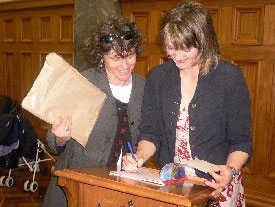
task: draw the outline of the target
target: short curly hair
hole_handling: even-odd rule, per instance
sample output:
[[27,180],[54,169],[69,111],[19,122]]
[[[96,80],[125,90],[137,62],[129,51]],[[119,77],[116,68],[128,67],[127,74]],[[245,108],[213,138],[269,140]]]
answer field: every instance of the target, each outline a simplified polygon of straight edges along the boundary
[[142,33],[138,29],[135,23],[129,20],[119,17],[110,17],[98,24],[97,29],[86,42],[86,50],[88,54],[90,60],[93,65],[99,68],[103,68],[104,66],[102,59],[103,59],[103,55],[107,54],[113,48],[119,56],[123,57],[127,54],[131,53],[133,49],[137,55],[141,55],[143,49],[142,46]]

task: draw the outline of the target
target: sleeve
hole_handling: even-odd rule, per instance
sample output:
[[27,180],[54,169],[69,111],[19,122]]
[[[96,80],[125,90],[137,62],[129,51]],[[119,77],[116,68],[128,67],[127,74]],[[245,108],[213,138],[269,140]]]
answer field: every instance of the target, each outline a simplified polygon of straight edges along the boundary
[[53,151],[58,154],[62,153],[65,149],[66,148],[66,144],[63,146],[57,146],[56,144],[56,140],[55,136],[51,131],[51,129],[49,129],[46,136],[46,139],[48,143],[48,145],[52,151],[53,149]]
[[157,101],[157,96],[159,91],[156,87],[154,82],[152,78],[152,74],[149,73],[148,79],[146,81],[144,91],[143,103],[141,113],[141,120],[139,128],[141,133],[138,139],[138,141],[145,140],[150,142],[154,144],[157,150],[158,151],[160,144],[159,137],[160,139],[160,129],[158,117],[157,112],[157,105],[159,104]]
[[[249,92],[246,83],[241,70],[240,67],[236,68],[237,74],[236,76],[232,78],[230,86],[228,91],[227,98],[227,115],[226,132],[229,139],[230,145],[229,153],[236,151],[240,151],[248,153],[250,158],[252,154],[252,147],[251,124],[251,112],[250,99]],[[247,165],[249,160],[245,163],[244,163],[243,167]]]

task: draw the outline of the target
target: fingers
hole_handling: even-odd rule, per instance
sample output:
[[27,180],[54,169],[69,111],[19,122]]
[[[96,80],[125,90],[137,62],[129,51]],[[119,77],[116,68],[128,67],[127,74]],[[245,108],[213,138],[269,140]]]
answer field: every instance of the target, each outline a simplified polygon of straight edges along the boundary
[[220,189],[216,189],[214,192],[213,191],[211,195],[215,198],[221,197],[220,196],[224,189],[222,188],[218,188]]
[[222,180],[222,176],[219,174],[213,171],[212,172],[212,168],[211,171],[209,173],[214,179],[216,181],[221,181]]
[[139,158],[136,154],[135,156],[137,161],[135,161],[130,153],[128,153],[124,156],[123,157],[123,168],[125,171],[132,172],[136,172],[138,171],[138,167],[141,167],[143,164],[143,158]]
[[211,167],[211,171],[213,172],[217,172],[215,173],[219,172],[223,172],[227,170],[229,168],[225,165],[215,165]]
[[211,181],[205,181],[205,184],[215,189],[216,190],[212,192],[212,196],[216,198],[220,196],[221,193],[231,181],[231,172],[229,168],[225,165],[217,165],[212,167],[210,172],[209,173],[213,178],[213,180]]
[[144,158],[138,158],[137,163],[139,164],[136,166],[141,167],[144,163]]
[[211,187],[215,189],[212,193],[211,195],[215,198],[218,198],[220,196],[221,192],[223,192],[225,188],[226,187],[220,184],[215,182],[215,180],[211,180],[213,181],[205,181],[205,183],[206,185]]
[[226,186],[231,182],[232,178],[232,172],[230,168],[228,166],[224,165],[216,165],[218,166],[213,166],[211,169],[210,174],[215,180],[217,182],[221,183],[222,186]]
[[67,116],[63,118],[61,117],[60,117],[53,123],[52,127],[52,131],[60,131],[64,130],[62,131],[67,131],[71,128],[72,124],[72,120],[70,116]]
[[66,131],[70,130],[72,123],[71,117],[70,116],[66,116],[61,122],[59,126],[61,128],[65,130]]
[[63,117],[65,118],[60,117],[56,120],[52,126],[52,132],[56,137],[56,141],[58,146],[61,146],[65,144],[71,137],[71,131],[72,121],[71,116],[70,116]]
[[215,182],[216,181],[212,179],[211,181],[206,180],[205,183],[206,185],[211,187],[215,189],[218,189],[220,186]]
[[59,116],[57,120],[56,119],[52,126],[53,131],[54,130],[58,128],[58,127],[61,123],[63,119],[61,119],[63,118]]
[[137,162],[133,159],[131,154],[129,153],[128,153],[124,156],[123,157],[123,164],[122,162],[123,168],[124,170],[130,172],[136,172],[138,170],[137,167]]

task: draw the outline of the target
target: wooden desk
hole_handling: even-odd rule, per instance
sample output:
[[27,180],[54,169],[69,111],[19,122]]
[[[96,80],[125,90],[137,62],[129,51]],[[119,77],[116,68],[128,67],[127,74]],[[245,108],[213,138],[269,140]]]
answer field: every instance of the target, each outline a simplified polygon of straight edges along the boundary
[[154,185],[115,176],[109,176],[109,171],[115,169],[111,168],[102,167],[100,168],[66,169],[57,171],[53,174],[59,177],[58,183],[65,191],[68,201],[69,207],[192,207],[205,207],[207,201],[210,196],[212,189],[206,186],[203,186],[203,183],[196,181],[186,181],[177,185],[163,186]]

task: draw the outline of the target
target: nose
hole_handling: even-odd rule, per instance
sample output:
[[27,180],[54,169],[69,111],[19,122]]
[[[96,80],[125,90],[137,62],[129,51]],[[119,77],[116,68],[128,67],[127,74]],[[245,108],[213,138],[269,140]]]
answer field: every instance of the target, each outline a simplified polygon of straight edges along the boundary
[[122,59],[122,61],[121,65],[122,69],[127,69],[128,68],[128,64],[127,59]]
[[179,51],[175,51],[173,55],[176,61],[177,61],[181,60],[184,56],[184,52]]

